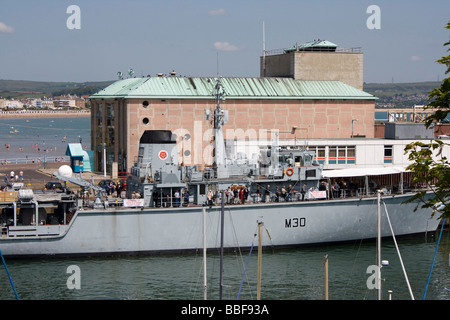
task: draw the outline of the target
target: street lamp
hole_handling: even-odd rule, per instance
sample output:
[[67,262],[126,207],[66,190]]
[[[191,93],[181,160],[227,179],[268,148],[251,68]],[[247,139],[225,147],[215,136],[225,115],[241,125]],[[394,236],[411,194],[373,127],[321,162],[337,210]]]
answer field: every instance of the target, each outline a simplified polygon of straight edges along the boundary
[[352,119],[352,126],[351,131],[352,129],[351,138],[355,137],[354,136],[354,122],[359,120],[357,119]]

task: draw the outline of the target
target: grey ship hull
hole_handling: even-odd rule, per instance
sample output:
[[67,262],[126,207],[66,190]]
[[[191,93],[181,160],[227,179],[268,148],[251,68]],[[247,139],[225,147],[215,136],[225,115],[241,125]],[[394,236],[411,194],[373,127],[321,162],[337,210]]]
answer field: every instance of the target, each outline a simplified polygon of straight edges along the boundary
[[[138,254],[164,252],[181,252],[203,248],[203,211],[201,206],[194,207],[164,208],[134,208],[78,210],[67,226],[55,226],[54,231],[49,231],[46,226],[30,227],[31,234],[15,238],[11,228],[9,237],[0,239],[0,249],[5,256],[91,255],[104,254]],[[365,198],[363,199],[352,199],[237,205],[225,206],[224,217],[224,248],[250,247],[255,239],[258,221],[262,221],[270,237],[265,234],[262,241],[264,246],[292,246],[321,244],[375,238],[377,234],[377,198]],[[432,211],[428,209],[419,209],[414,213],[415,204],[402,204],[410,195],[384,197],[391,222],[396,236],[400,236],[434,232],[440,223],[436,217],[431,217]],[[220,247],[220,226],[221,206],[206,207],[206,236],[208,249]],[[382,206],[382,237],[391,236],[391,232]]]

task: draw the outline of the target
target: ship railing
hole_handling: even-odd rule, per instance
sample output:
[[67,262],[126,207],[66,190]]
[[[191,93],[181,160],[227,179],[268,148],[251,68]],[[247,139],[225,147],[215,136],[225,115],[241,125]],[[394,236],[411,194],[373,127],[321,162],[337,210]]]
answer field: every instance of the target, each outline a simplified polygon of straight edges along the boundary
[[70,161],[70,157],[62,156],[45,156],[38,157],[40,156],[36,157],[21,158],[1,159],[0,162],[0,169],[2,165],[21,164],[35,164],[44,166],[47,163],[51,163],[68,162]]
[[326,47],[322,49],[320,48],[314,48],[314,51],[310,48],[305,48],[297,47],[299,48],[294,48],[290,47],[292,48],[283,48],[279,49],[267,50],[265,52],[265,56],[279,55],[294,51],[299,52],[327,52],[348,53],[361,53],[362,51],[362,47],[338,47],[333,51]]
[[185,197],[184,198],[182,194],[181,193],[179,197],[171,196],[167,194],[162,196],[156,197],[153,198],[153,206],[156,207],[166,208],[171,207],[177,207],[186,206],[187,204]]

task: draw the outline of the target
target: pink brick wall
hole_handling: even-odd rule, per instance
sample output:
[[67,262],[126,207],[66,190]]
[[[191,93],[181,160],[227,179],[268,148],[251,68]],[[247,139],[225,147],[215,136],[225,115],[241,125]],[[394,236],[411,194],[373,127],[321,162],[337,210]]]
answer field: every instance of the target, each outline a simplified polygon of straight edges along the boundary
[[[374,100],[237,100],[229,99],[221,106],[229,112],[229,121],[224,127],[224,133],[228,129],[240,129],[244,132],[251,128],[257,133],[259,129],[278,129],[282,131],[290,130],[293,126],[297,126],[296,138],[349,138],[351,134],[351,127],[352,119],[359,119],[354,124],[354,134],[363,135],[369,138],[374,138]],[[127,142],[128,166],[131,166],[137,155],[139,139],[145,130],[156,129],[163,129],[175,131],[182,134],[189,133],[193,139],[185,142],[185,149],[190,149],[193,154],[190,159],[195,165],[194,161],[202,158],[195,154],[208,147],[210,140],[205,132],[210,127],[204,116],[204,110],[215,107],[214,101],[201,99],[193,100],[175,99],[159,100],[149,100],[149,105],[145,108],[142,104],[143,100],[128,100],[128,137]],[[195,131],[204,133],[202,137],[195,137]],[[144,125],[144,118],[148,118],[148,123]],[[293,137],[288,134],[285,138]]]

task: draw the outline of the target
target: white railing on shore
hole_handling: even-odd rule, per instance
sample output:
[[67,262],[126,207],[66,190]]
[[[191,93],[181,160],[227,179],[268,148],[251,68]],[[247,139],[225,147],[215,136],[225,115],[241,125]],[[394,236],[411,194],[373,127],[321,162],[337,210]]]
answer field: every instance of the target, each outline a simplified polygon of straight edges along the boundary
[[31,114],[29,115],[38,114],[86,114],[90,114],[90,110],[10,110],[6,111],[0,111],[0,115],[4,115]]
[[4,159],[0,159],[0,165],[22,164],[42,164],[49,163],[66,162],[70,161],[70,157],[68,156],[47,156],[45,157],[40,157],[24,158]]

